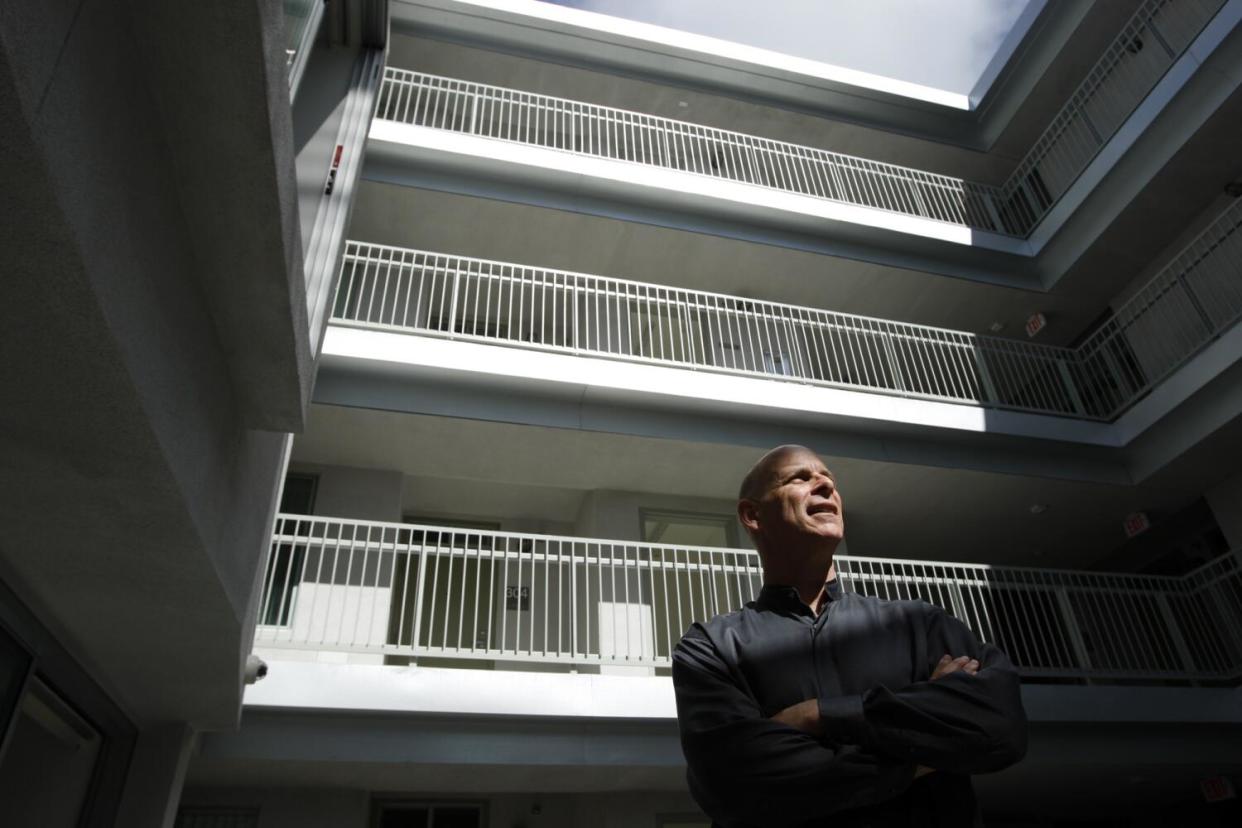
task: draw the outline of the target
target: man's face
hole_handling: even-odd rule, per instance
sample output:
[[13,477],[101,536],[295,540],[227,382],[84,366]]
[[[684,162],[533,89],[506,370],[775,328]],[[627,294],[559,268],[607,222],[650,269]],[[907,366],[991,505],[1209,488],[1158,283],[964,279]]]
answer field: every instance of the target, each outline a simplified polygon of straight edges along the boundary
[[843,538],[844,530],[842,501],[833,476],[821,459],[809,450],[799,449],[779,455],[772,464],[765,491],[757,503],[758,531],[775,539],[808,540],[817,537],[837,542]]

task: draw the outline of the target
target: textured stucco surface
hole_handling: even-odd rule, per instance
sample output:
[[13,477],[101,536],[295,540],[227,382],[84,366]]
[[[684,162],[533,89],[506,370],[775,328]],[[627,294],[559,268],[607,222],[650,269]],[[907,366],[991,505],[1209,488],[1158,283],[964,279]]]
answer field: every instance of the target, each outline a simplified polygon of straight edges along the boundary
[[7,390],[0,418],[0,508],[7,532],[0,544],[0,575],[140,726],[169,720],[224,727],[237,720],[242,667],[286,435],[257,429],[299,424],[309,373],[297,246],[287,114],[277,108],[282,87],[279,6],[255,2],[172,11],[173,4],[84,2],[5,5],[0,13],[0,135],[13,171],[3,182],[4,301],[0,303],[0,381]]

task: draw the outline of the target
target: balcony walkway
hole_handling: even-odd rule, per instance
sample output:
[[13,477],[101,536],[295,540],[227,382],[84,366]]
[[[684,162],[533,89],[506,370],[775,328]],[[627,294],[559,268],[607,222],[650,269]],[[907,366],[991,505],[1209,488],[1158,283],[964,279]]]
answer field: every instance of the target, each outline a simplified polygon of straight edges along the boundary
[[578,154],[687,172],[1019,238],[1027,237],[1191,45],[1224,4],[1226,0],[1148,0],[1139,7],[1003,184],[994,186],[809,147],[640,113],[388,67],[375,117],[396,123],[451,131]]
[[332,318],[334,324],[494,343],[956,403],[1111,422],[1165,378],[1233,326],[1242,312],[1242,201],[1235,201],[1079,346],[1073,349],[632,281],[355,242],[348,242]]
[[[752,550],[705,548],[292,515],[278,517],[265,583],[255,647],[357,654],[373,657],[436,658],[655,669],[670,667],[671,650],[690,623],[739,607],[757,593],[761,578],[758,557]],[[1242,553],[1223,555],[1182,578],[840,556],[835,561],[845,589],[888,599],[921,599],[942,607],[971,627],[977,636],[1004,649],[1027,678],[1145,681],[1236,682],[1242,670]]]

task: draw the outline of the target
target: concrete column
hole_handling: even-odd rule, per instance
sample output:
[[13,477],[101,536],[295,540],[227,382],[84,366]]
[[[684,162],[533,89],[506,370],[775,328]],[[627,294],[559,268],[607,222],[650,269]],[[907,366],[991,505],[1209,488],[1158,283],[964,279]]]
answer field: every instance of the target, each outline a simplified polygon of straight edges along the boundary
[[128,773],[115,824],[129,828],[172,828],[174,823],[191,754],[194,733],[187,723],[177,723],[149,729],[139,734]]
[[1205,496],[1214,516],[1226,539],[1231,550],[1242,550],[1242,471],[1205,492]]

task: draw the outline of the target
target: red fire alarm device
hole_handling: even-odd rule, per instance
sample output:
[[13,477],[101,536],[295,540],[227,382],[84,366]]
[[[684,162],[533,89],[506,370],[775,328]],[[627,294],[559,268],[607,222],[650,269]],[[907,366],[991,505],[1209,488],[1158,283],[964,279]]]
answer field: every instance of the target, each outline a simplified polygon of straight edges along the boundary
[[1131,514],[1125,518],[1123,525],[1127,537],[1132,538],[1144,532],[1149,529],[1151,525],[1149,517],[1145,512],[1140,511]]
[[1236,793],[1230,778],[1219,776],[1202,780],[1199,786],[1206,802],[1217,802],[1236,798]]
[[343,145],[336,145],[326,183],[324,189],[324,195],[327,196],[332,194],[340,165],[343,149]]

